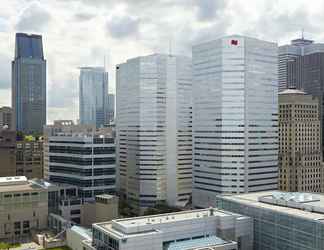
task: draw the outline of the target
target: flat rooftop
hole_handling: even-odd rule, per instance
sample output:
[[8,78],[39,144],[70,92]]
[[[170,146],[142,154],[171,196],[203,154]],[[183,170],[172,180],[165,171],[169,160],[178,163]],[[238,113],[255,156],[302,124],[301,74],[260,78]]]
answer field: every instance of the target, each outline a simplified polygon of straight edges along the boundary
[[199,220],[203,223],[205,218],[211,219],[215,219],[221,217],[235,216],[237,220],[238,219],[244,219],[249,217],[243,216],[238,214],[221,210],[214,208],[204,209],[190,210],[172,213],[155,215],[136,217],[132,218],[118,219],[107,222],[98,223],[94,224],[94,227],[98,228],[98,229],[113,235],[118,238],[129,237],[133,237],[137,235],[144,235],[162,233],[159,229],[162,225],[170,224],[174,224],[176,222],[180,222],[189,221],[189,223],[193,223]]
[[144,216],[132,218],[113,220],[116,222],[120,224],[125,227],[129,227],[145,225],[150,224],[157,224],[181,221],[195,219],[204,217],[219,216],[227,216],[230,214],[227,214],[223,211],[213,208],[208,209],[190,210],[180,212],[171,213],[165,214],[154,215],[148,216]]
[[263,192],[259,192],[226,196],[222,196],[222,198],[228,200],[238,202],[245,205],[252,206],[260,208],[269,209],[278,212],[313,220],[324,220],[324,195],[319,193],[293,193],[274,191],[267,191]]
[[0,193],[7,192],[13,192],[30,191],[39,190],[43,190],[45,189],[41,186],[37,184],[32,181],[28,181],[26,177],[24,176],[16,176],[12,177],[1,177],[0,180]]
[[213,247],[222,245],[227,244],[237,244],[234,242],[226,241],[216,236],[209,236],[211,237],[206,237],[197,239],[193,239],[177,242],[173,242],[168,246],[167,250],[187,250],[194,249],[198,248],[207,249],[207,247]]

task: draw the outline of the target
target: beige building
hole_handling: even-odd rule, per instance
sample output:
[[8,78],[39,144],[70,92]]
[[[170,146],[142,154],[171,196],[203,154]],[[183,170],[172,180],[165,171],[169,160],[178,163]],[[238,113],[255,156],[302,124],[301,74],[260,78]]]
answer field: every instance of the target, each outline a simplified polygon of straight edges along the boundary
[[43,229],[47,228],[48,206],[48,194],[46,189],[32,181],[28,181],[26,177],[22,176],[17,176],[13,177],[4,177],[0,178],[0,240],[18,241],[22,239],[22,237],[30,235],[31,230]]
[[16,176],[25,176],[29,179],[36,178],[40,179],[43,178],[43,141],[41,140],[30,141],[27,140],[17,141],[16,146]]
[[279,189],[292,192],[321,192],[324,190],[323,185],[323,170],[321,150],[321,132],[319,114],[319,103],[318,99],[299,90],[289,89],[279,93]]
[[97,223],[105,221],[109,221],[118,218],[118,204],[119,200],[117,196],[110,195],[106,194],[101,194],[103,195],[97,195],[95,199],[95,202],[89,203],[91,202],[84,203],[81,207],[81,225],[86,226],[91,226],[93,223]]
[[0,177],[11,176],[15,176],[16,174],[16,154],[15,150],[16,144],[16,133],[15,131],[11,131],[7,129],[0,129]]

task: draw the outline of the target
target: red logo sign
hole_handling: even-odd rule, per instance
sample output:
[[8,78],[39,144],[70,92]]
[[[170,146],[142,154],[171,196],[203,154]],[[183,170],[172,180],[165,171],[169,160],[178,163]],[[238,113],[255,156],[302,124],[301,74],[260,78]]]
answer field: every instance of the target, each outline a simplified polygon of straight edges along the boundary
[[238,40],[231,40],[231,45],[238,45]]

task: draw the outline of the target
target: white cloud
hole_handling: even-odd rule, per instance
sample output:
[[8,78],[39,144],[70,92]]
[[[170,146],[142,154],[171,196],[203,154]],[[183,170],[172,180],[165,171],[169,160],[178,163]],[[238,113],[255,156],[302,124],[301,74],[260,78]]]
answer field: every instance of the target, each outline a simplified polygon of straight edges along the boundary
[[110,84],[109,89],[113,92],[115,88],[115,65],[132,57],[144,55],[155,52],[167,52],[171,39],[173,52],[190,55],[191,44],[204,40],[214,39],[225,34],[244,34],[281,43],[285,43],[299,35],[301,28],[305,28],[306,37],[317,40],[324,39],[324,33],[321,28],[324,23],[322,15],[324,8],[321,0],[313,0],[311,4],[305,0],[248,0],[214,0],[108,0],[58,0],[54,1],[5,0],[1,1],[0,16],[0,105],[11,105],[10,97],[11,61],[13,57],[15,32],[21,31],[32,32],[37,32],[43,35],[44,50],[47,62],[48,86],[48,120],[71,118],[77,119],[78,113],[78,66],[102,65],[104,56],[107,57]]

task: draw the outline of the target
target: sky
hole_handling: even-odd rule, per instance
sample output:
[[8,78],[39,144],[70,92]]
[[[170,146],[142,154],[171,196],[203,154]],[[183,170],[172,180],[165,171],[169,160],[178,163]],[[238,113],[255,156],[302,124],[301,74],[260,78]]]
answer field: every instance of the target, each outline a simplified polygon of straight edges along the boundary
[[39,34],[43,35],[43,44],[45,57],[47,61],[47,98],[48,102],[47,115],[48,124],[57,119],[78,119],[78,67],[85,66],[102,66],[106,61],[106,67],[109,74],[109,90],[111,94],[115,92],[115,65],[124,62],[130,58],[156,53],[169,53],[191,56],[191,45],[206,41],[213,40],[225,35],[238,34],[276,42],[280,45],[287,44],[290,40],[300,37],[303,28],[305,38],[312,39],[318,42],[324,42],[324,0],[180,0],[1,0],[0,15],[0,106],[11,106],[11,63],[14,53],[15,32],[22,32]]

